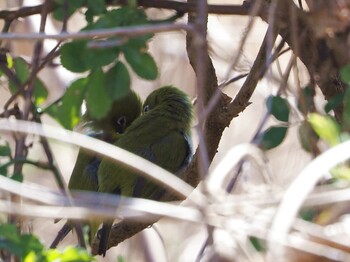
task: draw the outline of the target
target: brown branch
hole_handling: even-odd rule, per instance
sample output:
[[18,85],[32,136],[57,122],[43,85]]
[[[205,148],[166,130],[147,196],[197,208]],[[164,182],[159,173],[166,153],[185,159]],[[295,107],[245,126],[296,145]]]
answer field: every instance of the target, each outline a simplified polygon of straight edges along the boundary
[[[262,45],[261,45],[257,56],[252,67],[246,80],[233,101],[228,107],[228,109],[231,113],[233,115],[237,114],[245,109],[249,105],[249,101],[257,85],[258,81],[262,78],[266,71],[271,61],[267,61],[266,56],[268,54],[271,52],[272,46],[268,43],[274,42],[277,36],[277,32],[275,31],[271,34],[270,31],[274,29],[270,29],[275,27],[270,27],[265,35]],[[271,35],[272,37],[272,39],[269,39]]]
[[[22,18],[37,14],[40,14],[43,7],[43,4],[34,6],[26,7],[22,7],[18,9],[14,10],[4,10],[0,11],[0,19],[6,20],[8,21],[12,21],[19,18]],[[53,11],[56,5],[54,1],[52,1],[47,8],[47,9],[49,12]]]
[[[345,6],[339,7],[335,1],[320,1],[320,5],[314,6],[311,13],[307,13],[298,8],[293,1],[286,1],[278,0],[278,10],[276,13],[276,26],[279,27],[280,35],[289,45],[295,54],[298,54],[298,58],[303,62],[312,78],[320,88],[326,100],[328,100],[335,95],[344,93],[346,86],[341,82],[339,72],[342,67],[349,63],[349,54],[347,45],[348,31],[344,28],[349,28],[350,24],[348,19],[342,19],[340,16],[343,11],[350,10],[349,6]],[[339,106],[334,110],[336,118],[340,121],[342,117],[342,106]],[[260,13],[260,17],[267,22],[268,3],[265,3],[264,11]],[[296,27],[292,31],[289,23],[296,19],[295,23]],[[297,44],[293,35],[298,35]],[[291,14],[297,18],[290,18]],[[318,4],[318,0],[312,3]]]
[[[194,12],[196,7],[194,4],[190,4],[183,2],[164,0],[161,1],[157,0],[139,0],[138,3],[139,6],[149,8],[159,8],[173,10],[180,12],[186,13],[190,12]],[[0,19],[8,21],[12,21],[19,18],[22,18],[37,14],[41,14],[40,13],[42,9],[42,5],[35,5],[37,6],[24,7],[14,10],[4,10],[0,11]],[[244,5],[208,5],[208,13],[214,14],[233,15],[248,15],[249,9]],[[112,5],[126,5],[128,1],[124,0],[119,1],[106,1],[107,4]],[[56,2],[51,2],[47,7],[49,12],[52,12],[57,6]]]
[[[205,146],[207,151],[209,164],[211,163],[216,153],[223,131],[230,123],[233,117],[238,115],[240,111],[238,107],[231,106],[236,110],[228,110],[231,99],[219,90],[218,101],[206,120],[204,118]],[[216,94],[218,85],[215,69],[209,56],[205,45],[203,51],[205,56],[204,61],[204,68],[198,68],[198,63],[195,58],[199,55],[198,50],[198,46],[195,44],[197,39],[193,39],[194,35],[189,33],[187,35],[187,48],[190,61],[196,72],[197,76],[200,74],[199,70],[203,70],[203,75],[205,75],[206,79],[203,84],[203,102],[205,107],[208,104],[212,96]],[[109,240],[109,247],[115,246],[153,224],[154,223],[146,223],[131,221],[123,221],[118,224],[114,225]],[[198,167],[200,162],[199,150],[198,148],[190,165],[182,176],[186,182],[193,186],[197,186],[200,180]],[[168,194],[160,200],[165,201],[179,200],[174,195]],[[96,238],[92,245],[92,253],[96,255],[98,248],[98,241]],[[192,23],[196,18],[191,16],[188,23]],[[203,60],[198,61],[203,62]]]

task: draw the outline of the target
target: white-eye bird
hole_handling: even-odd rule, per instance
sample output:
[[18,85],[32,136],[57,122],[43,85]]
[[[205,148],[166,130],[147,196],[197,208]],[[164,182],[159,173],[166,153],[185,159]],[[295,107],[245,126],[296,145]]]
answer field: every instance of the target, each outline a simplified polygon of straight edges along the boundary
[[[81,125],[90,127],[88,135],[111,143],[115,142],[125,130],[136,118],[140,116],[142,104],[138,95],[134,92],[130,90],[129,93],[121,98],[114,101],[107,115],[101,119],[93,119],[87,111],[82,117]],[[69,191],[90,191],[97,192],[98,188],[98,182],[97,173],[101,160],[98,155],[91,151],[81,148],[79,151],[76,162],[71,175],[68,185]],[[73,222],[68,220],[58,233],[50,247],[55,248],[66,236],[73,228]],[[90,240],[91,242],[97,228],[91,229]]]
[[[156,164],[174,174],[178,174],[182,170],[188,165],[192,157],[192,146],[190,136],[191,123],[193,116],[193,106],[187,94],[175,87],[171,86],[166,86],[152,92],[145,101],[143,107],[143,114],[138,118],[127,128],[125,132],[114,144],[119,147],[129,151],[146,159]],[[165,189],[140,175],[123,165],[112,161],[107,157],[102,159],[98,172],[98,179],[99,187],[98,192],[119,194],[123,196],[143,198],[155,200],[159,199],[165,191]],[[104,256],[108,247],[108,242],[112,221],[104,222],[99,234],[100,240],[98,254]]]

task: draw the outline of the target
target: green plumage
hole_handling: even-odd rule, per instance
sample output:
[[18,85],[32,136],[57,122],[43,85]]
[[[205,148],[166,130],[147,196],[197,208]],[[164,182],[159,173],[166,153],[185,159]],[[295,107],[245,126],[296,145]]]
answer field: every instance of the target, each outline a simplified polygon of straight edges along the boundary
[[[151,93],[144,103],[143,110],[143,115],[134,121],[126,130],[124,134],[119,140],[115,142],[115,145],[138,155],[158,165],[172,173],[176,174],[189,164],[192,154],[192,148],[190,138],[190,130],[193,113],[193,107],[188,97],[183,91],[171,86],[165,86]],[[110,193],[118,193],[124,196],[131,196],[157,200],[165,192],[163,188],[146,179],[122,165],[111,161],[107,158],[103,158],[98,171],[99,192]],[[105,255],[106,251],[111,223],[105,223],[101,231],[99,254]]]
[[[82,116],[81,125],[89,130],[88,135],[109,142],[115,142],[129,125],[141,114],[141,101],[137,94],[132,91],[129,94],[114,102],[108,114],[103,119],[94,119],[89,116],[88,112]],[[98,184],[97,173],[101,160],[94,152],[81,148],[79,151],[76,162],[71,175],[68,186],[69,190],[74,191],[92,191],[97,192],[98,188]],[[73,228],[69,220],[60,231],[58,235],[51,245],[51,247],[55,247],[69,232]],[[92,238],[96,229],[92,229],[91,238]]]

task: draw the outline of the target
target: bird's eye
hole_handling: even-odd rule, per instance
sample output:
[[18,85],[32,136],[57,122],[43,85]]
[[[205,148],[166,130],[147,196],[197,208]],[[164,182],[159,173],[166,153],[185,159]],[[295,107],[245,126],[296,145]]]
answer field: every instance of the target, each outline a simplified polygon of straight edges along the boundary
[[143,114],[144,113],[148,112],[150,108],[149,109],[149,105],[146,105],[143,110]]
[[117,132],[119,133],[123,133],[125,129],[126,125],[126,117],[124,116],[122,116],[118,118],[117,121]]

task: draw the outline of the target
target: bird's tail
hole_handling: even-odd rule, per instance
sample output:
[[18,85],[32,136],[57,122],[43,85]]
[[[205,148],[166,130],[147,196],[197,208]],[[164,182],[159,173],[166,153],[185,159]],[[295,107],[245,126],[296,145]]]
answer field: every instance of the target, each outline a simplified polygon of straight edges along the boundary
[[72,225],[68,223],[65,223],[62,228],[61,228],[57,234],[56,238],[55,238],[50,246],[50,248],[56,248],[59,243],[63,240],[72,229]]
[[99,232],[99,237],[100,241],[99,244],[98,255],[102,255],[105,256],[108,247],[108,243],[110,232],[112,227],[112,223],[108,222],[110,223],[103,223],[103,225],[100,231]]

